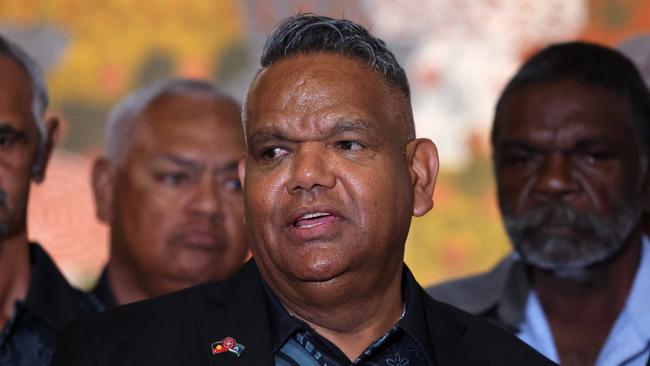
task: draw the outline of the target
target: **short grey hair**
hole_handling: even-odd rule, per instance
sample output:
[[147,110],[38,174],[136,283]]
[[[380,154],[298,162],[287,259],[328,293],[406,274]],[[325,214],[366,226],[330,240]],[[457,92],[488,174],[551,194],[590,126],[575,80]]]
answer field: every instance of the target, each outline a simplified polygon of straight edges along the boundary
[[232,98],[223,92],[212,82],[205,80],[182,78],[171,78],[156,81],[132,92],[125,97],[110,111],[106,125],[106,153],[109,160],[116,165],[122,164],[128,150],[127,146],[134,128],[134,122],[149,105],[160,97],[167,95],[177,96],[196,93],[217,99],[227,99],[232,100]]
[[[260,62],[262,70],[280,61],[297,55],[322,52],[339,55],[355,59],[364,63],[372,70],[380,74],[387,84],[398,89],[404,97],[409,111],[405,127],[410,139],[415,138],[415,127],[411,111],[410,88],[406,74],[393,52],[388,48],[383,40],[374,36],[366,29],[358,24],[346,19],[338,19],[306,13],[289,17],[281,22],[267,39],[262,54]],[[243,115],[244,125],[246,122],[246,108],[244,108]],[[259,71],[255,79],[260,75]]]
[[23,69],[31,81],[32,98],[31,105],[32,114],[39,133],[38,138],[39,138],[38,145],[37,158],[32,171],[41,171],[45,161],[45,146],[47,138],[47,134],[44,120],[49,101],[44,75],[42,70],[33,58],[24,50],[19,46],[0,35],[0,57],[5,57],[10,59]]

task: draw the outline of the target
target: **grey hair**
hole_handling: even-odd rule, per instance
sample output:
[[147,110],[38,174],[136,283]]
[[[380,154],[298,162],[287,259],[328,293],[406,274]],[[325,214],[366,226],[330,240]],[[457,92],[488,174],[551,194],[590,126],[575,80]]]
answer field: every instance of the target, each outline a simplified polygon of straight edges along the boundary
[[[374,36],[362,26],[346,19],[337,19],[311,14],[299,14],[285,19],[276,28],[266,41],[261,58],[261,65],[264,69],[277,62],[295,55],[322,52],[340,55],[360,60],[368,65],[373,71],[378,72],[389,85],[398,89],[404,96],[408,107],[410,108],[410,88],[406,74],[393,53],[386,45],[384,41]],[[415,128],[411,112],[407,127],[410,138],[415,138]]]
[[374,70],[380,73],[394,86],[401,90],[406,97],[410,97],[410,89],[405,72],[398,62],[395,56],[386,46],[385,42],[369,33],[365,28],[351,21],[344,19],[337,19],[311,14],[299,14],[286,19],[279,24],[273,33],[266,41],[261,59],[261,67],[268,67],[273,63],[293,55],[320,51],[334,53],[363,60]]
[[31,106],[32,114],[38,130],[38,143],[37,158],[33,168],[33,172],[40,172],[45,162],[45,145],[47,140],[46,131],[44,120],[45,114],[49,101],[44,75],[42,70],[33,58],[19,46],[0,35],[0,57],[6,57],[10,59],[20,66],[31,80],[32,97]]
[[133,122],[150,104],[162,96],[167,95],[176,96],[197,93],[218,99],[231,99],[228,95],[221,91],[214,83],[204,80],[181,78],[173,78],[159,80],[132,92],[125,97],[110,111],[106,125],[106,153],[109,160],[114,164],[121,164],[128,149],[126,145],[129,140],[134,128]]

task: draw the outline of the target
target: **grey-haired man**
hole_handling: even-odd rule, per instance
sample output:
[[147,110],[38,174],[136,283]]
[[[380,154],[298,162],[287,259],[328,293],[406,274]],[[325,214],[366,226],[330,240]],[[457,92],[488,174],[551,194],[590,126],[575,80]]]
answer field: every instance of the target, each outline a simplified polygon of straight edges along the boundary
[[114,108],[107,121],[107,155],[94,162],[93,183],[98,217],[110,226],[110,259],[94,293],[107,308],[164,294],[209,281],[225,279],[239,269],[249,255],[244,236],[243,202],[236,164],[244,152],[244,141],[239,104],[209,81],[176,78],[155,82],[130,94]]

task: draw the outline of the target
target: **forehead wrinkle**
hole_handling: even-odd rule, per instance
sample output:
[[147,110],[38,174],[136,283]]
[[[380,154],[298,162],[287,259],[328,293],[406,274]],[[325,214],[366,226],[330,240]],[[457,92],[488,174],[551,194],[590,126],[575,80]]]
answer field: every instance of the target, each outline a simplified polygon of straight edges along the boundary
[[348,132],[357,133],[375,137],[378,133],[378,131],[375,123],[361,118],[349,118],[343,117],[337,119],[332,125],[328,124],[314,123],[307,122],[300,123],[300,128],[287,128],[283,125],[270,127],[265,127],[257,130],[251,134],[249,141],[250,145],[260,144],[277,141],[299,142],[305,139],[301,134],[311,135],[314,130],[318,132],[320,136],[316,139],[321,140],[328,139]]
[[[375,122],[374,135],[381,134],[385,127],[380,122],[387,123],[386,128],[395,132],[384,137],[392,136],[401,143],[414,133],[408,131],[410,106],[398,90],[388,84],[381,75],[356,60],[337,55],[308,54],[290,57],[267,67],[258,76],[251,89],[248,110],[249,123],[246,124],[247,134],[254,133],[256,129],[250,129],[256,125],[263,127],[278,122],[289,125],[296,130],[322,133],[322,121],[326,118],[338,119],[344,116],[338,110],[345,110],[347,119],[353,120],[359,118]],[[249,144],[260,139],[248,139]],[[288,135],[294,131],[287,131],[283,135]],[[348,100],[352,96],[355,100]]]
[[175,154],[167,153],[156,157],[151,161],[156,162],[165,162],[170,163],[195,170],[200,170],[204,168],[205,164],[190,158],[185,157]]

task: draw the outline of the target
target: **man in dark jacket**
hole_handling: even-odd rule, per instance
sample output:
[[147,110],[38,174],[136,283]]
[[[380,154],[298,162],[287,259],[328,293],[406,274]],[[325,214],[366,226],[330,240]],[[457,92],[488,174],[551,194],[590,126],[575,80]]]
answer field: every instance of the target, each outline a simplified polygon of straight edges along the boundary
[[58,126],[57,118],[44,119],[48,98],[42,73],[34,61],[18,46],[0,37],[0,361],[1,365],[45,365],[49,363],[59,334],[68,320],[94,311],[95,305],[86,296],[69,285],[46,253],[37,243],[29,243],[26,218],[30,186],[32,182],[40,183],[44,178],[45,170],[53,145]]
[[350,365],[524,365],[547,365],[548,361],[510,335],[484,321],[428,298],[403,262],[404,246],[412,215],[422,216],[432,208],[432,197],[438,166],[436,147],[430,140],[415,138],[408,83],[404,72],[384,43],[353,22],[310,15],[299,15],[283,21],[268,40],[262,58],[262,67],[248,93],[243,115],[247,146],[246,158],[239,163],[239,174],[243,183],[246,221],[254,260],[227,281],[204,285],[151,301],[128,305],[71,325],[55,356],[53,365]]

